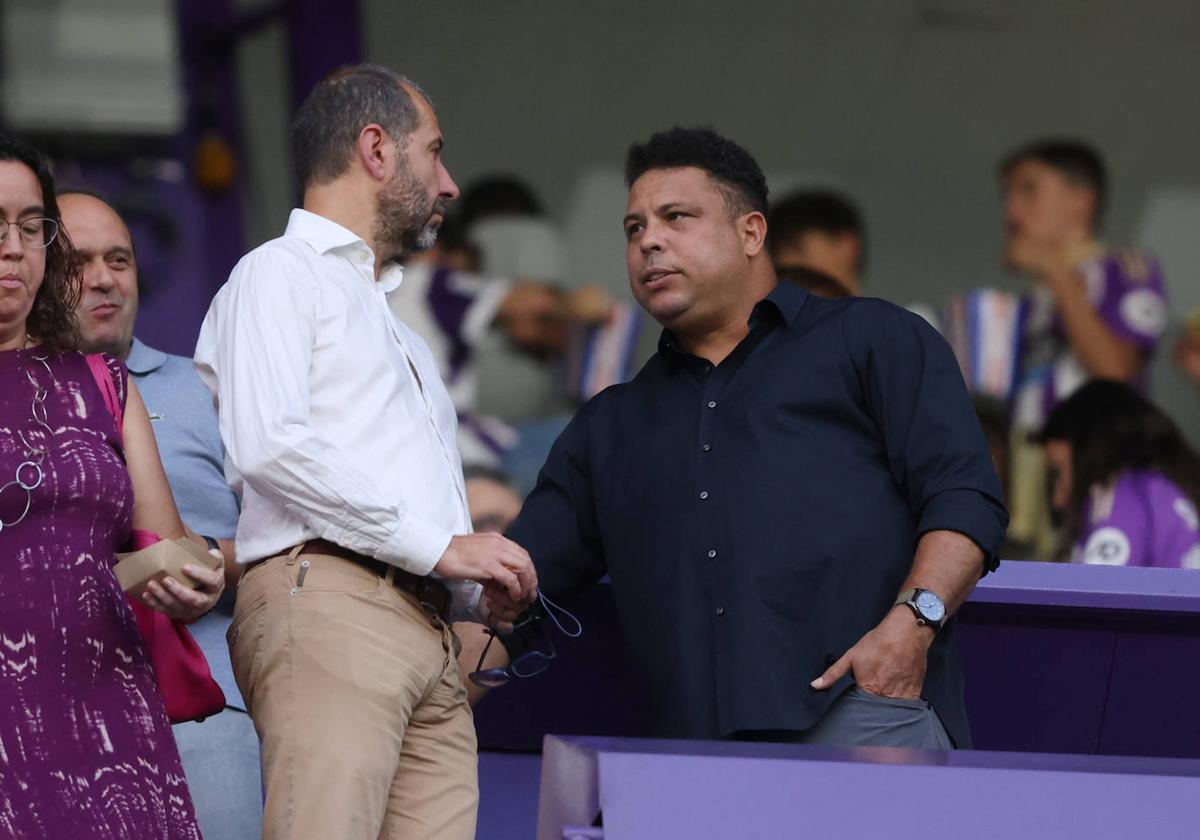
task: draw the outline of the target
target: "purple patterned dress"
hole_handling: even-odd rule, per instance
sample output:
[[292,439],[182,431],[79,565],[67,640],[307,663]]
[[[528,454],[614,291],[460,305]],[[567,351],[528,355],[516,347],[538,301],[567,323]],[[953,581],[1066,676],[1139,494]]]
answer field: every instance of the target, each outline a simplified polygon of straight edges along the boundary
[[[50,353],[38,347],[0,352],[0,631],[0,838],[200,838],[190,798],[165,710],[127,600],[111,571],[115,549],[129,537],[134,499],[115,426],[83,355]],[[107,359],[123,402],[127,373],[119,361]]]

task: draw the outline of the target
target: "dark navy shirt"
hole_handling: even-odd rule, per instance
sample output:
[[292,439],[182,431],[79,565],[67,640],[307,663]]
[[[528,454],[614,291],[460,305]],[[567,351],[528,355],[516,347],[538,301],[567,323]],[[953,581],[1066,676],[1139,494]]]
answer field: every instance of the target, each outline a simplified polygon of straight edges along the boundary
[[[609,575],[624,633],[652,689],[659,735],[710,739],[748,730],[803,730],[813,725],[849,683],[848,677],[826,692],[814,692],[808,683],[885,617],[911,567],[918,538],[932,529],[961,532],[980,546],[991,569],[1008,522],[999,483],[955,359],[945,341],[921,318],[881,300],[819,298],[785,282],[755,307],[748,335],[718,367],[680,350],[669,331],[634,381],[605,390],[583,407],[556,443],[510,535],[532,554],[544,592],[557,599]],[[932,643],[924,692],[958,746],[970,744],[951,621]]]

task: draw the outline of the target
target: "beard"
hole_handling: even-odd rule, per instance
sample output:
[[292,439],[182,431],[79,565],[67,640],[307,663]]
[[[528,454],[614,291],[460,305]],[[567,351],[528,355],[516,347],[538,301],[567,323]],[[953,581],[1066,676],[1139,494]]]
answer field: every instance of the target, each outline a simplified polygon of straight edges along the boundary
[[378,194],[374,238],[385,259],[395,259],[430,249],[436,241],[440,223],[431,221],[434,215],[446,215],[447,201],[439,197],[434,199],[428,198],[425,187],[407,168],[399,168],[391,180]]

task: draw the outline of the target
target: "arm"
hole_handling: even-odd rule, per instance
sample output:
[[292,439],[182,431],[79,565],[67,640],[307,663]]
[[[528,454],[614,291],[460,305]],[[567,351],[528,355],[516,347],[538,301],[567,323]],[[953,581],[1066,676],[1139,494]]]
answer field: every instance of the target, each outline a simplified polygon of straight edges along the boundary
[[572,322],[586,325],[601,324],[608,318],[614,303],[605,291],[596,285],[586,285],[568,294],[546,284],[521,281],[513,284],[497,310],[496,321],[505,331],[510,340],[519,347],[539,354],[556,355],[566,351],[567,327]]
[[218,539],[217,542],[224,561],[224,569],[226,585],[235,588],[243,572],[243,567],[236,562],[235,540],[222,540]]
[[1053,296],[1071,347],[1091,376],[1129,382],[1136,376],[1142,365],[1142,352],[1135,343],[1119,336],[1111,329],[1087,298],[1083,279],[1074,267],[1058,267],[1043,273],[1042,279]]
[[[509,530],[508,536],[528,550],[533,559],[542,590],[552,599],[559,602],[600,579],[607,570],[595,511],[587,444],[587,418],[597,405],[594,400],[580,411],[556,441],[539,475],[537,485],[526,500],[518,517]],[[463,636],[464,648],[459,660],[462,676],[468,685],[468,694],[473,704],[488,691],[470,684],[469,674],[475,670],[486,636],[469,631]],[[527,651],[527,634],[505,634],[498,639],[504,644],[492,644],[483,668],[502,667]]]
[[[165,540],[186,536],[203,546],[203,541],[186,530],[179,516],[160,458],[149,418],[137,388],[130,378],[123,427],[123,441],[127,467],[133,487],[135,501],[133,528],[154,532]],[[169,577],[160,584],[152,581],[143,597],[147,604],[177,619],[186,621],[194,619],[213,608],[224,587],[224,576],[220,570],[210,570],[190,564],[184,567],[184,572],[202,586],[196,591]]]
[[[891,608],[880,624],[866,635],[811,684],[816,689],[828,688],[847,673],[853,672],[856,684],[868,692],[888,697],[916,698],[920,696],[925,674],[928,650],[935,633],[930,627],[919,625],[909,607],[898,605]],[[900,591],[915,587],[935,591],[945,602],[948,618],[964,602],[979,578],[983,553],[973,541],[961,534],[940,530],[926,533],[920,540],[912,568]]]
[[[874,307],[882,317],[852,324],[847,336],[848,349],[860,373],[866,405],[877,426],[894,480],[910,502],[916,520],[917,550],[906,580],[896,593],[913,586],[937,592],[950,614],[959,607],[985,569],[994,568],[1007,523],[997,476],[950,347],[923,320],[889,306],[879,313],[880,304],[865,304],[864,315]],[[880,622],[811,685],[824,690],[850,671],[863,689],[886,696],[919,697],[926,666],[926,652],[933,639],[933,630],[920,626],[907,606],[890,607]]]
[[239,264],[203,326],[197,352],[198,373],[216,390],[221,431],[229,458],[246,483],[262,496],[277,500],[319,537],[423,576],[435,569],[446,578],[475,580],[503,585],[515,600],[529,602],[536,584],[530,561],[524,551],[495,535],[455,536],[414,516],[405,501],[380,499],[371,478],[349,468],[341,443],[317,432],[310,425],[309,371],[316,339],[317,306],[334,302],[319,295],[319,282],[287,253],[253,253]]

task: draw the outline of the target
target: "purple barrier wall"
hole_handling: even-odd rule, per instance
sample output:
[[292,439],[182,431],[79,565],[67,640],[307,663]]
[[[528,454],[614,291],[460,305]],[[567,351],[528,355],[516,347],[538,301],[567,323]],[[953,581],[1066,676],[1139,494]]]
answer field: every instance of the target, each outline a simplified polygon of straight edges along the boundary
[[[570,836],[610,837],[625,840],[670,840],[674,838],[881,837],[910,840],[959,835],[1054,840],[1072,836],[1094,840],[1126,840],[1149,831],[1163,840],[1195,837],[1196,802],[1200,799],[1200,761],[972,752],[930,752],[892,748],[837,749],[800,746],[547,737],[545,742],[537,840],[557,840]],[[566,826],[589,827],[602,811],[602,831],[563,831]]]
[[[959,616],[959,635],[966,680],[966,701],[977,749],[1200,758],[1200,726],[1196,725],[1195,697],[1200,696],[1200,674],[1192,665],[1200,659],[1200,573],[1192,571],[1056,565],[1009,561],[982,582]],[[645,692],[632,671],[607,584],[595,586],[574,603],[586,630],[579,640],[555,639],[558,657],[546,673],[492,692],[475,710],[481,748],[538,751],[544,734],[643,736],[649,733]]]

